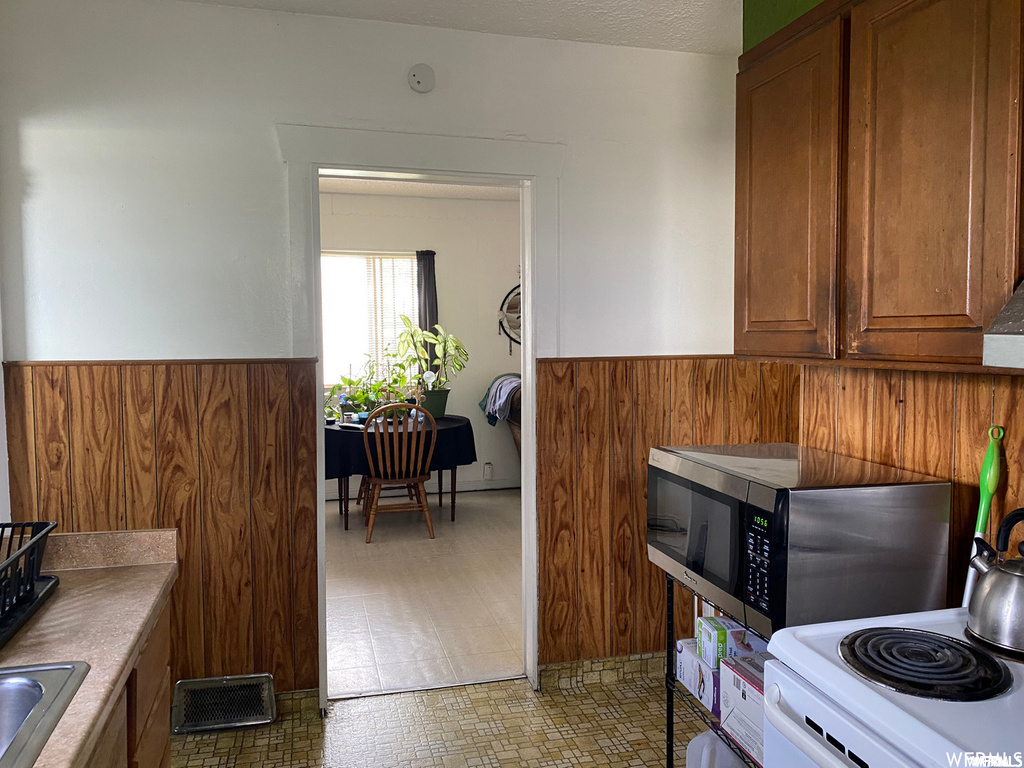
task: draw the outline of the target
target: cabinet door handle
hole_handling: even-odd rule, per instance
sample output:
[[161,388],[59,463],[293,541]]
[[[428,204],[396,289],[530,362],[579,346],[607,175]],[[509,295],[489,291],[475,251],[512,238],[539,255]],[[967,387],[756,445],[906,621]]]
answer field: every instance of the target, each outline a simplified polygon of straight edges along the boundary
[[780,706],[782,698],[778,684],[772,683],[765,692],[764,705],[765,717],[782,735],[821,768],[848,768],[851,764],[844,758],[811,736],[807,729],[789,717]]

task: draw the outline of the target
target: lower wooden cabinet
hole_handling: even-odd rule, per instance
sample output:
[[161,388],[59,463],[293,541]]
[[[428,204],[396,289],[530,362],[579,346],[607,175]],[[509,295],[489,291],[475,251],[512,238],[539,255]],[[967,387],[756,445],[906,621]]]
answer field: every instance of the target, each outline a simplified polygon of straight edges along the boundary
[[147,639],[118,701],[104,726],[87,768],[168,768],[170,764],[170,714],[172,699],[172,682],[170,666],[170,621],[169,606],[165,606],[157,623]]
[[142,729],[138,732],[130,764],[132,768],[166,768],[169,764],[170,750],[171,676],[169,667],[166,671],[152,710]]
[[127,691],[123,690],[106,724],[103,728],[86,768],[128,768],[129,764],[127,727]]

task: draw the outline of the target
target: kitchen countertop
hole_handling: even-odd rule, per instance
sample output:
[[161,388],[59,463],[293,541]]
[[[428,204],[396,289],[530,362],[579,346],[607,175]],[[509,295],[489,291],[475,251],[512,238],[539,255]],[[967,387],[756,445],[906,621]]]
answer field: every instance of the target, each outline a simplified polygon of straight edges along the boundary
[[[176,562],[152,562],[145,564],[52,570],[61,580],[56,592],[6,646],[0,649],[0,667],[85,660],[91,668],[35,763],[35,768],[77,768],[86,764],[101,729],[127,681],[142,648],[142,639],[151,632],[169,595],[177,574]],[[96,551],[94,535],[82,534],[89,537],[90,550]],[[166,532],[146,532],[166,537]]]

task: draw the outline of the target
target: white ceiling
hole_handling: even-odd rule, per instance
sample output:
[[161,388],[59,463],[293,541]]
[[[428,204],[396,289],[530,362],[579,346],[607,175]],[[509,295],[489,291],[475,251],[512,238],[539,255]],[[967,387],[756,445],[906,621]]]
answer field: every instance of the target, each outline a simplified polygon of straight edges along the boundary
[[738,55],[741,50],[742,0],[192,0],[197,2],[300,13],[382,21],[526,37],[543,38],[677,51]]
[[320,191],[325,193],[419,197],[488,200],[515,201],[519,199],[519,187],[447,184],[423,182],[321,177],[319,185]]

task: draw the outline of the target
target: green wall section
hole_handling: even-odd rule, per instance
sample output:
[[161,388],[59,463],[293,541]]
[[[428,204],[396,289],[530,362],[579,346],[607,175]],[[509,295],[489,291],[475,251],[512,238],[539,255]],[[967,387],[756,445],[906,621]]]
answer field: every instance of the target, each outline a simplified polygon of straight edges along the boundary
[[743,46],[745,52],[822,2],[824,0],[743,0]]

